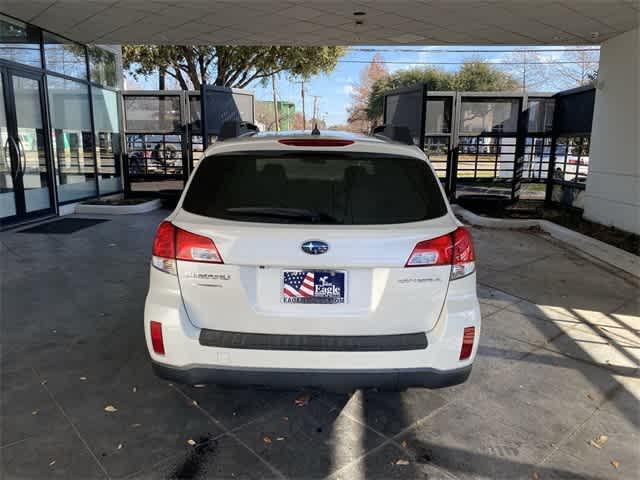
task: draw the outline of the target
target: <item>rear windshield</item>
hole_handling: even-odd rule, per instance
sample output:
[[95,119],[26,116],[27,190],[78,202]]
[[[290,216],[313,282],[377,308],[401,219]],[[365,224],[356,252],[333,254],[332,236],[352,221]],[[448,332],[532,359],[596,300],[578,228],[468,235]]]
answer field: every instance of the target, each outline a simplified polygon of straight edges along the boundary
[[223,219],[267,223],[330,224],[356,225],[405,223],[440,217],[446,213],[446,208],[436,179],[424,161],[408,157],[397,157],[357,154],[300,153],[294,154],[245,152],[241,154],[211,156],[203,160],[192,181],[183,203],[184,210],[195,214]]

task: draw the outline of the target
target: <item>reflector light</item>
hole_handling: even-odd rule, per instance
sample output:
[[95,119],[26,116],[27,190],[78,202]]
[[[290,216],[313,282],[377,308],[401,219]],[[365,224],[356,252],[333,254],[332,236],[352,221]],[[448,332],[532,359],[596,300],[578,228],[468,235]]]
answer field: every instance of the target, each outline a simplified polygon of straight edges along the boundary
[[475,327],[465,327],[464,330],[462,344],[459,359],[462,360],[468,359],[471,355],[475,338]]
[[162,334],[162,326],[160,322],[152,321],[150,323],[150,332],[153,351],[158,354],[163,355],[165,354],[165,352]]
[[290,146],[317,147],[341,147],[350,145],[355,142],[351,140],[331,139],[304,139],[283,139],[279,140],[279,143]]

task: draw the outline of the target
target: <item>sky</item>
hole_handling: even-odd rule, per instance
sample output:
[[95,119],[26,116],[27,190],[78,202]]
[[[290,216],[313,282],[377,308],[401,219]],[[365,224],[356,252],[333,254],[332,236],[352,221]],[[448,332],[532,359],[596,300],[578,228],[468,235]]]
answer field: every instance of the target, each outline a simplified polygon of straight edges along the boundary
[[[497,47],[459,46],[454,47],[428,46],[406,47],[372,46],[362,46],[351,48],[339,61],[336,69],[329,74],[322,74],[314,77],[305,82],[305,106],[307,119],[312,117],[313,96],[318,96],[318,117],[325,119],[327,126],[345,124],[348,116],[348,108],[352,101],[352,93],[355,86],[359,83],[360,73],[369,63],[377,51],[385,61],[390,72],[415,66],[425,66],[429,63],[436,67],[450,71],[457,71],[464,60],[477,59],[497,64],[508,60],[514,49],[544,49],[537,54],[545,61],[558,61],[568,47],[531,47],[521,46],[515,47],[501,46]],[[295,102],[297,111],[301,111],[300,80],[288,78],[286,74],[280,74],[277,83],[278,100]],[[265,87],[256,82],[245,89],[254,92],[256,99],[272,101],[271,81]],[[127,88],[136,88],[155,89],[157,85],[157,78],[127,80]],[[535,84],[535,91],[559,91],[558,85],[550,79]],[[510,68],[516,78],[521,79],[520,66],[507,66],[501,65],[501,69]]]

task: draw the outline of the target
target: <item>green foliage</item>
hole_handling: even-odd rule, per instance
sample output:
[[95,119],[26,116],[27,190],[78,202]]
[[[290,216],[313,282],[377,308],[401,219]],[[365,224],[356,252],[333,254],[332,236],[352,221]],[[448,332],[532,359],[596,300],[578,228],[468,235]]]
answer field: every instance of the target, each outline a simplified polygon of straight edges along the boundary
[[495,66],[477,61],[470,61],[465,63],[455,75],[454,82],[454,89],[460,91],[512,91],[520,88],[520,83],[513,78],[510,74],[498,70]]
[[160,45],[123,45],[124,66],[132,72],[134,76],[147,76],[159,70],[176,79],[183,89],[193,88],[198,89],[203,82],[210,83],[221,86],[242,88],[255,81],[262,80],[275,73],[286,72],[291,75],[305,77],[330,72],[336,67],[338,59],[346,52],[344,47],[288,46],[182,46]]
[[429,91],[511,91],[519,88],[519,83],[509,74],[499,71],[493,66],[477,61],[469,61],[464,64],[458,72],[449,72],[431,67],[423,68],[416,67],[405,70],[400,70],[377,81],[372,86],[367,109],[367,115],[371,121],[382,117],[385,93],[395,89],[425,83]]

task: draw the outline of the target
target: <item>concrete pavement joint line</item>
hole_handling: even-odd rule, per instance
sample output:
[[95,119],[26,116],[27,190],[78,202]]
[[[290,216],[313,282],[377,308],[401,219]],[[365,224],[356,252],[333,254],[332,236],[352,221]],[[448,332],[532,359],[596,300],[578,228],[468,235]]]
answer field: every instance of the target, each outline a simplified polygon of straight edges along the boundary
[[411,430],[420,425],[438,413],[447,406],[457,401],[454,399],[435,409],[426,416],[414,422],[396,434],[391,437],[382,435],[385,440],[379,445],[367,451],[358,457],[342,467],[340,469],[336,470],[326,477],[325,480],[336,477],[341,472],[372,454],[381,450],[388,445],[391,444],[397,445],[397,443],[392,443],[397,439]]
[[173,389],[186,399],[192,402],[193,405],[208,419],[218,426],[223,429],[228,436],[232,438],[246,449],[266,466],[277,476],[282,479],[287,479],[287,477],[274,466],[252,449],[234,433],[226,428],[223,424],[198,404],[191,398],[174,385],[172,383],[171,388]]
[[[587,422],[593,418],[595,414],[599,411],[604,404],[610,401],[610,399],[606,397],[610,394],[609,393],[613,394],[623,388],[623,387],[620,383],[604,396],[602,401],[593,409],[591,413],[583,422],[578,425],[565,436],[561,441],[554,445],[551,452],[548,453],[537,465],[541,466],[545,464],[551,456],[561,449],[561,447],[567,443]],[[567,453],[571,455],[571,452],[564,452]]]
[[[390,437],[370,426],[366,423],[348,413],[341,412],[341,414],[385,439],[385,445],[391,444],[401,451],[411,456],[415,461],[415,456],[407,451],[407,450],[392,437]],[[455,480],[459,478],[453,475],[440,467],[430,463],[430,465],[434,467],[439,471],[448,477]],[[322,399],[318,399],[326,406],[333,407],[337,407],[336,405]],[[351,462],[347,465],[343,466],[340,470],[350,466],[360,461],[360,457]],[[444,408],[455,400],[446,401],[440,408]],[[332,476],[337,472],[332,472],[327,478]]]
[[47,393],[53,402],[71,426],[77,436],[98,465],[106,477],[106,478],[110,480],[111,478],[106,469],[92,450],[87,442],[76,427],[67,414],[48,387],[47,387],[43,377],[40,374],[34,367],[31,367],[36,377],[40,379],[40,383],[43,388]]

